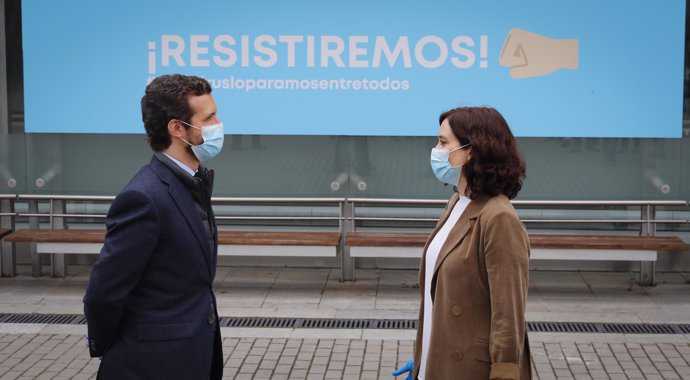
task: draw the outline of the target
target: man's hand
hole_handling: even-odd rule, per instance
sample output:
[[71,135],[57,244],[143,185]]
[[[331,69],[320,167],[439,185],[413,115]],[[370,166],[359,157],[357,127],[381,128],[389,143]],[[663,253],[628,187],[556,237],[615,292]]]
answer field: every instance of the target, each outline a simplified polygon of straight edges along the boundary
[[412,380],[412,372],[414,368],[414,363],[413,359],[409,359],[409,361],[402,367],[392,372],[392,375],[397,377],[398,376],[405,373],[409,373],[408,374],[405,380]]

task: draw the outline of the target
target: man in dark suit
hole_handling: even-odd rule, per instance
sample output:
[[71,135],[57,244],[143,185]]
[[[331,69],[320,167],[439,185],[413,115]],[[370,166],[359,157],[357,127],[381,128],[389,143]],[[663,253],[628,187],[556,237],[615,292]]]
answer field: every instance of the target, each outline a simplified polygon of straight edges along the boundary
[[216,265],[217,249],[217,231],[210,201],[214,173],[199,164],[215,155],[222,149],[223,131],[208,82],[198,76],[166,75],[154,79],[147,87],[141,102],[144,126],[154,155],[149,164],[143,167],[116,197],[107,215],[105,244],[92,270],[84,301],[87,320],[90,356],[102,358],[98,375],[102,379],[218,379],[222,378],[223,354],[215,298],[212,288]]

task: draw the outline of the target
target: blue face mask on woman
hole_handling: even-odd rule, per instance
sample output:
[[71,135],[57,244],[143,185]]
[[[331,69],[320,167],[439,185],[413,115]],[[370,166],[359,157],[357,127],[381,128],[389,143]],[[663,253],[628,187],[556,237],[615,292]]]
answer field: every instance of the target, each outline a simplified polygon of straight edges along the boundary
[[466,144],[458,148],[452,150],[446,149],[441,149],[433,148],[431,152],[430,163],[433,171],[435,175],[440,181],[454,186],[458,185],[461,175],[462,165],[458,167],[454,167],[450,164],[449,159],[450,153],[465,148],[471,144]]
[[194,145],[183,139],[181,139],[190,146],[194,154],[200,162],[204,162],[213,158],[219,154],[223,146],[224,138],[224,133],[223,122],[199,128],[180,120],[184,124],[201,131],[203,140],[203,143],[198,145]]

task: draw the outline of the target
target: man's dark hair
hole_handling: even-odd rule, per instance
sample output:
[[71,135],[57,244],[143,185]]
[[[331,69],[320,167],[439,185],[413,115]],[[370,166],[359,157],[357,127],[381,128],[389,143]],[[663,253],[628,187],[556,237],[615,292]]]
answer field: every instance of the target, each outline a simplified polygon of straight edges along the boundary
[[520,190],[526,173],[525,163],[518,149],[516,141],[506,121],[498,111],[489,107],[461,107],[442,113],[439,118],[439,125],[447,118],[451,129],[462,145],[469,144],[472,150],[471,158],[463,167],[463,171],[466,177],[468,197],[474,199],[481,195],[495,196],[499,194],[503,194],[510,199],[515,198]]
[[205,79],[195,76],[188,76],[175,74],[159,76],[149,83],[141,100],[142,118],[150,147],[155,151],[160,151],[169,147],[172,141],[167,128],[168,122],[173,119],[189,122],[192,115],[188,100],[191,95],[198,96],[209,94],[213,91]]

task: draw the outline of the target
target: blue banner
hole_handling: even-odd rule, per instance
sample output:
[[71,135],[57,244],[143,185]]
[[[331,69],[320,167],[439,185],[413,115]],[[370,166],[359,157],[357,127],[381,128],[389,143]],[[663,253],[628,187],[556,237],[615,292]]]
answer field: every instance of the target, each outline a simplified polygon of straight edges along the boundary
[[438,130],[437,117],[441,112],[459,106],[491,105],[503,113],[517,136],[548,137],[682,137],[682,115],[685,0],[595,1],[446,1],[422,2],[409,0],[351,1],[189,1],[169,0],[164,2],[71,0],[66,2],[22,1],[26,131],[53,133],[143,133],[139,103],[148,82],[161,74],[177,73],[204,76],[212,85],[220,116],[229,134],[434,136]]

